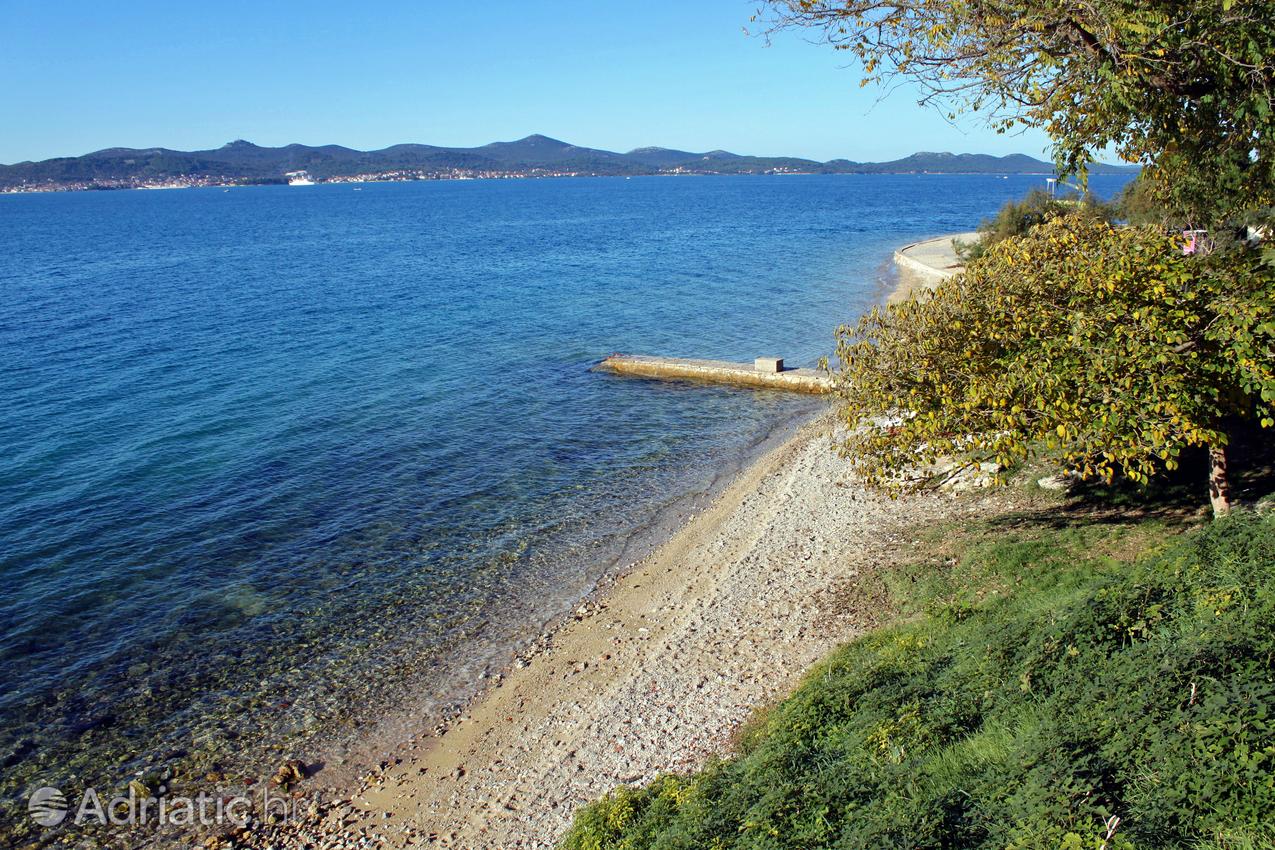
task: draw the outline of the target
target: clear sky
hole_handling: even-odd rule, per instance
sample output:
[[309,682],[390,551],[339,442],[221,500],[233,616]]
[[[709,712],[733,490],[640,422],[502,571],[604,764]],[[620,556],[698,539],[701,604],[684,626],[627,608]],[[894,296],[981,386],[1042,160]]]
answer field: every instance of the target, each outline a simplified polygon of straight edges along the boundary
[[81,154],[109,146],[212,149],[239,137],[264,145],[336,143],[367,150],[402,142],[470,146],[542,133],[579,145],[617,150],[653,145],[700,151],[721,148],[747,154],[883,160],[925,151],[1047,154],[1043,134],[1000,136],[971,120],[952,127],[937,112],[917,107],[915,92],[900,89],[879,103],[880,90],[860,88],[848,55],[785,32],[771,42],[744,34],[756,0],[487,0],[483,3],[416,0],[203,3],[0,0],[0,163]]

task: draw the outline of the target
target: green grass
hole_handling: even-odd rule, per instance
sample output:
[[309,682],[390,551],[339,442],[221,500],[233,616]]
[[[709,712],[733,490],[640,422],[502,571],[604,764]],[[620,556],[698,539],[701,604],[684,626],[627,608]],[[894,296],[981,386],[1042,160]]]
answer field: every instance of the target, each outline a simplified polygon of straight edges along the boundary
[[[1275,516],[1240,515],[1183,533],[1157,519],[1048,527],[1039,523],[988,524],[972,530],[937,529],[930,536],[928,562],[897,570],[887,577],[900,618],[841,648],[811,670],[796,692],[755,720],[740,738],[738,755],[690,776],[667,776],[642,789],[620,789],[581,811],[562,845],[567,850],[712,848],[1085,848],[1252,848],[1275,844]],[[1121,822],[1107,839],[1112,817]]]

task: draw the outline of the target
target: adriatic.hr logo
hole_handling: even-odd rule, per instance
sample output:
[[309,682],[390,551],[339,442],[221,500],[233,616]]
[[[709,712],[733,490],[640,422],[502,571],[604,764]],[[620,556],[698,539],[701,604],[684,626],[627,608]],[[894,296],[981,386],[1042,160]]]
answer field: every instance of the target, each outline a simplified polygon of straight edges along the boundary
[[59,825],[66,818],[68,811],[68,803],[66,797],[59,789],[50,787],[40,787],[29,796],[27,808],[32,820],[44,827],[51,827]]
[[[32,821],[41,827],[50,828],[71,824],[78,826],[88,823],[132,827],[153,825],[190,826],[210,826],[224,824],[245,825],[253,812],[253,798],[243,793],[211,793],[202,790],[195,796],[170,796],[162,786],[158,796],[139,795],[131,784],[126,795],[104,798],[93,788],[88,788],[76,800],[71,800],[58,788],[48,786],[35,789],[27,799],[27,812]],[[275,822],[288,822],[299,814],[299,802],[290,797],[271,794],[268,786],[261,790],[260,809],[263,817],[268,816]]]

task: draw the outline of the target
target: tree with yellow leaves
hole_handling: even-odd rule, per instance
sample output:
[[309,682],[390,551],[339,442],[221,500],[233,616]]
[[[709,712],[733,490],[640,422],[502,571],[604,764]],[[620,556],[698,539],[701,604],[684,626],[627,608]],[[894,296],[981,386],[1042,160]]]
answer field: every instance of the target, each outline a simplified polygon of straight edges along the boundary
[[836,47],[856,55],[864,72],[863,84],[903,79],[919,87],[921,101],[938,105],[953,116],[968,109],[985,115],[1002,132],[1025,126],[1045,129],[1055,144],[1055,157],[1063,174],[1081,173],[1094,153],[1113,147],[1126,161],[1143,163],[1149,187],[1167,207],[1184,210],[1194,226],[1208,228],[1241,221],[1275,202],[1275,0],[1219,0],[1185,3],[1174,0],[1088,0],[1084,2],[1045,2],[1041,0],[768,0],[761,17],[774,27],[814,28]]
[[897,488],[922,483],[917,473],[947,456],[1004,467],[1036,455],[1052,459],[1077,476],[1109,481],[1120,475],[1141,483],[1175,466],[1188,446],[1208,446],[1211,462],[1209,490],[1215,514],[1231,507],[1226,462],[1229,424],[1239,417],[1254,417],[1264,427],[1275,425],[1275,271],[1245,250],[1200,257],[1184,256],[1176,239],[1149,228],[1117,228],[1087,215],[1055,217],[1022,236],[997,243],[963,273],[941,284],[933,293],[875,310],[838,332],[838,386],[848,431],[845,453],[869,481]]

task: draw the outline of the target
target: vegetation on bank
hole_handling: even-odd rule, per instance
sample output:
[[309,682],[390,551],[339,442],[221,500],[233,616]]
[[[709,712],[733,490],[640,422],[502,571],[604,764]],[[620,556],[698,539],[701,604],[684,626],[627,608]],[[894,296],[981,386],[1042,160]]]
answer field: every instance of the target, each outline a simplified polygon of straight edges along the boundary
[[897,487],[926,485],[936,464],[948,457],[1004,469],[1034,456],[1047,458],[1078,478],[1126,478],[1141,483],[1175,469],[1184,450],[1206,446],[1212,459],[1208,485],[1215,512],[1225,513],[1231,502],[1227,449],[1235,427],[1251,424],[1266,429],[1275,423],[1275,270],[1256,250],[1240,245],[1201,256],[1184,255],[1180,238],[1153,227],[1115,227],[1084,205],[1063,215],[1052,213],[1022,235],[999,240],[965,270],[930,293],[871,311],[854,325],[839,328],[837,385],[846,429],[845,454],[868,482]]
[[1090,220],[1111,224],[1124,217],[1121,202],[1105,203],[1089,193],[1072,196],[1069,186],[1062,197],[1040,188],[1033,189],[1021,200],[1008,202],[992,217],[981,222],[978,227],[978,238],[970,242],[954,241],[957,255],[967,264],[980,258],[993,246],[1008,239],[1026,234],[1033,228],[1050,220],[1069,215],[1078,215]]
[[[1022,199],[1009,201],[993,216],[980,222],[977,229],[978,238],[968,242],[957,239],[954,243],[958,257],[967,264],[980,258],[993,246],[1008,239],[1025,235],[1038,225],[1062,216],[1078,216],[1093,221],[1153,228],[1165,233],[1179,234],[1193,229],[1189,214],[1157,202],[1152,184],[1147,179],[1135,178],[1128,183],[1120,194],[1108,202],[1067,183],[1054,192],[1040,188],[1032,189]],[[1229,251],[1243,248],[1249,239],[1249,226],[1256,232],[1270,227],[1275,221],[1275,208],[1269,208],[1205,234],[1204,243],[1210,248],[1217,246]]]
[[1190,846],[1231,850],[1272,845],[1275,833],[1275,516],[1245,511],[1183,533],[1164,517],[1122,522],[1112,514],[1089,517],[1062,512],[990,521],[975,529],[938,528],[928,532],[931,559],[888,574],[900,619],[849,644],[813,668],[795,693],[759,718],[743,738],[738,755],[690,776],[666,776],[644,788],[621,788],[581,811],[562,845],[567,850],[850,848],[1061,848],[1085,850]]

